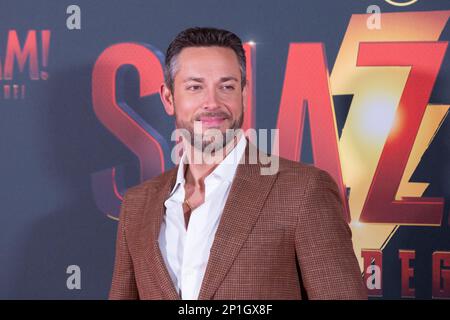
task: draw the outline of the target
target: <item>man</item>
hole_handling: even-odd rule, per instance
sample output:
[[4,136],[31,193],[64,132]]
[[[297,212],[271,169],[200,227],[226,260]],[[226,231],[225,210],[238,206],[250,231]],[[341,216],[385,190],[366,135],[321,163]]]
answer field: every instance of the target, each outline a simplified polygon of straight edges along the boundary
[[[245,55],[240,38],[230,32],[211,28],[190,28],[180,33],[169,46],[166,56],[165,82],[161,85],[160,95],[167,114],[175,116],[176,128],[182,129],[183,153],[180,163],[173,169],[128,190],[125,195],[121,210],[117,238],[115,267],[109,299],[363,299],[367,297],[351,241],[351,232],[342,215],[343,209],[337,187],[328,173],[313,167],[262,153],[245,137],[239,134],[227,135],[227,129],[239,129],[242,125],[247,96]],[[268,158],[278,161],[278,170],[272,174],[261,174]],[[197,155],[203,160],[206,148],[214,145],[215,162],[194,161]],[[256,163],[251,163],[251,154],[256,152],[258,156]]]

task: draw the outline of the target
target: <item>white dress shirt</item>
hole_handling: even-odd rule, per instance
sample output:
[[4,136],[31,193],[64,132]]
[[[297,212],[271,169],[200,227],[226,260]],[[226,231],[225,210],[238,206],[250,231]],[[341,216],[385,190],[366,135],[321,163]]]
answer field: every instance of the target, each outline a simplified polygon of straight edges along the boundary
[[199,293],[208,262],[210,251],[230,189],[238,164],[244,153],[247,142],[245,137],[241,136],[239,142],[208,176],[204,179],[205,189],[205,202],[192,211],[187,230],[186,229],[182,205],[185,198],[185,179],[184,174],[185,170],[186,152],[182,155],[178,169],[176,182],[169,197],[164,203],[166,210],[158,239],[161,252],[172,280],[177,291],[181,293],[181,298],[191,300],[198,299]]

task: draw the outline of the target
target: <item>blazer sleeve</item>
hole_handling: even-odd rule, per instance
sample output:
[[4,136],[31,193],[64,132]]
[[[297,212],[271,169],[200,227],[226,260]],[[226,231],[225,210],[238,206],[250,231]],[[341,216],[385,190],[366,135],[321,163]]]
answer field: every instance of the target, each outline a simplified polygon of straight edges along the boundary
[[343,208],[341,198],[336,184],[330,175],[322,170],[314,170],[309,179],[299,211],[299,217],[295,234],[295,243],[297,259],[300,270],[300,278],[308,299],[367,299],[367,290],[363,284],[361,271],[354,252],[351,237],[351,230],[343,217]]
[[133,264],[128,247],[126,236],[126,225],[127,217],[126,213],[129,200],[128,197],[128,193],[126,193],[123,199],[120,211],[118,227],[117,232],[115,261],[112,282],[109,294],[109,300],[132,299],[138,299],[139,297],[135,277]]

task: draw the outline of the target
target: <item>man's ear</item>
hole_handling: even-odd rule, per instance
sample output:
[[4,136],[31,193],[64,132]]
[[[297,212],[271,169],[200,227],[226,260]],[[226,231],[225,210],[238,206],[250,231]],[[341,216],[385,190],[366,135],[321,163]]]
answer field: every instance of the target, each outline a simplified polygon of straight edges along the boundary
[[246,113],[247,109],[247,102],[248,86],[248,80],[242,90],[242,96],[243,108],[243,112]]
[[167,114],[171,116],[174,115],[174,111],[173,96],[171,90],[167,87],[165,83],[162,83],[160,87],[160,97],[164,107]]

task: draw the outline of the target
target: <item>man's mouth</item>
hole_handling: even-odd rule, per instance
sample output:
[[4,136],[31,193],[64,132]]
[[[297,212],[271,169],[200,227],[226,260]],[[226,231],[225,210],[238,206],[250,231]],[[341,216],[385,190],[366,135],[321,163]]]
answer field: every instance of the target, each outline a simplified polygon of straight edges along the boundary
[[207,126],[218,126],[222,124],[227,118],[223,116],[203,116],[198,119],[203,123],[201,124],[203,124]]

